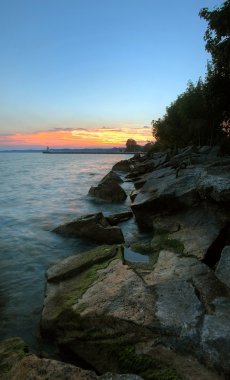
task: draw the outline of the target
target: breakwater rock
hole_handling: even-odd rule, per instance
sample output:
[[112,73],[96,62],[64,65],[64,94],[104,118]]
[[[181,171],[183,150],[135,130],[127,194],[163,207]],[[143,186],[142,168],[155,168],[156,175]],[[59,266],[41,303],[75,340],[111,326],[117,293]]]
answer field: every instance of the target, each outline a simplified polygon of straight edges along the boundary
[[230,376],[230,323],[229,316],[230,308],[229,261],[230,239],[230,157],[218,157],[218,147],[188,147],[172,157],[169,151],[123,161],[115,166],[113,170],[128,172],[126,179],[133,182],[136,189],[131,195],[131,209],[140,228],[152,231],[152,237],[146,244],[133,245],[139,253],[148,253],[149,262],[131,263],[125,260],[124,247],[120,245],[108,246],[100,246],[95,249],[67,259],[57,264],[47,272],[47,282],[46,295],[41,322],[42,332],[56,342],[63,351],[83,360],[98,372],[134,373],[145,379],[156,379],[160,380],[181,379],[219,380]]
[[110,171],[99,183],[97,186],[92,186],[89,190],[89,195],[110,202],[115,202],[115,203],[124,201],[125,200],[127,196],[125,191],[124,190],[120,185],[123,181],[119,175],[113,171]]

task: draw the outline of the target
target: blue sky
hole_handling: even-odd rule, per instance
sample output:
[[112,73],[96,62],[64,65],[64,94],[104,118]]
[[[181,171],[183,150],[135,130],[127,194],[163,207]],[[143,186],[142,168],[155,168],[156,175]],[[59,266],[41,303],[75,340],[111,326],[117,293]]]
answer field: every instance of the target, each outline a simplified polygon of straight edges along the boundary
[[205,51],[204,34],[207,24],[197,16],[202,7],[212,8],[221,5],[223,1],[211,0],[49,0],[0,0],[0,50],[1,54],[0,67],[0,134],[21,132],[25,133],[56,128],[98,128],[102,126],[111,127],[139,127],[143,125],[150,125],[151,120],[163,115],[166,107],[184,90],[189,80],[195,81],[204,76],[208,55]]

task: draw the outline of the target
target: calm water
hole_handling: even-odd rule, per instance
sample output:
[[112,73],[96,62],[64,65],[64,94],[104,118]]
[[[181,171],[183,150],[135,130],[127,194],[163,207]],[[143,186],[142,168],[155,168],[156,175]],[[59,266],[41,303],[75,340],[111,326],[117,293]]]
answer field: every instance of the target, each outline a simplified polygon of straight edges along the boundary
[[[45,275],[46,269],[62,258],[79,253],[94,246],[79,239],[69,239],[61,237],[51,232],[57,226],[81,215],[99,211],[103,211],[105,215],[125,210],[129,204],[129,200],[119,206],[93,200],[87,196],[90,186],[96,184],[112,167],[115,162],[128,157],[123,155],[45,155],[41,153],[1,153],[0,158],[0,208],[1,212],[0,225],[0,263],[1,267],[0,276],[0,339],[20,335],[33,350],[39,351],[39,323],[44,295]],[[130,221],[122,226],[126,241],[133,241],[138,240],[139,234],[134,222]],[[127,191],[131,191],[131,183],[125,183],[124,187]]]

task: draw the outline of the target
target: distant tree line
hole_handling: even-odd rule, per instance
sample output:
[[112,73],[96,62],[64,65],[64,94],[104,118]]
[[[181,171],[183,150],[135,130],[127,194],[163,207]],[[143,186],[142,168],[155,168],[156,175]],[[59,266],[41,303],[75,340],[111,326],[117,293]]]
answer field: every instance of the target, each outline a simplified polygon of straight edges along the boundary
[[157,120],[152,120],[153,136],[157,139],[153,149],[156,151],[170,148],[181,147],[192,144],[201,145],[207,145],[222,144],[223,150],[229,151],[230,145],[230,0],[226,0],[220,7],[211,11],[207,8],[203,8],[199,13],[200,17],[206,20],[208,25],[204,38],[206,43],[205,47],[207,51],[211,53],[211,61],[208,63],[206,76],[204,80],[199,79],[196,83],[189,82],[185,91],[177,97],[178,98],[167,107],[165,115]]

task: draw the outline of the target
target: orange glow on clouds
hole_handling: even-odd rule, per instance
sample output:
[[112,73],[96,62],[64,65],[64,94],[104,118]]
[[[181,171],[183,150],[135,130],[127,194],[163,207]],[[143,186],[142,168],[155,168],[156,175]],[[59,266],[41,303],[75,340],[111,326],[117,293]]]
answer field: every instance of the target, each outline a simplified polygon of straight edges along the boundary
[[27,148],[25,147],[36,148],[40,147],[42,148],[49,146],[53,148],[57,147],[62,148],[72,148],[95,147],[124,147],[127,139],[132,138],[139,144],[144,145],[147,141],[153,139],[152,132],[150,127],[131,128],[126,127],[122,128],[109,128],[104,127],[100,128],[89,129],[81,128],[71,128],[61,129],[57,128],[53,130],[45,131],[40,131],[29,133],[20,133],[0,135],[0,147],[20,147]]

